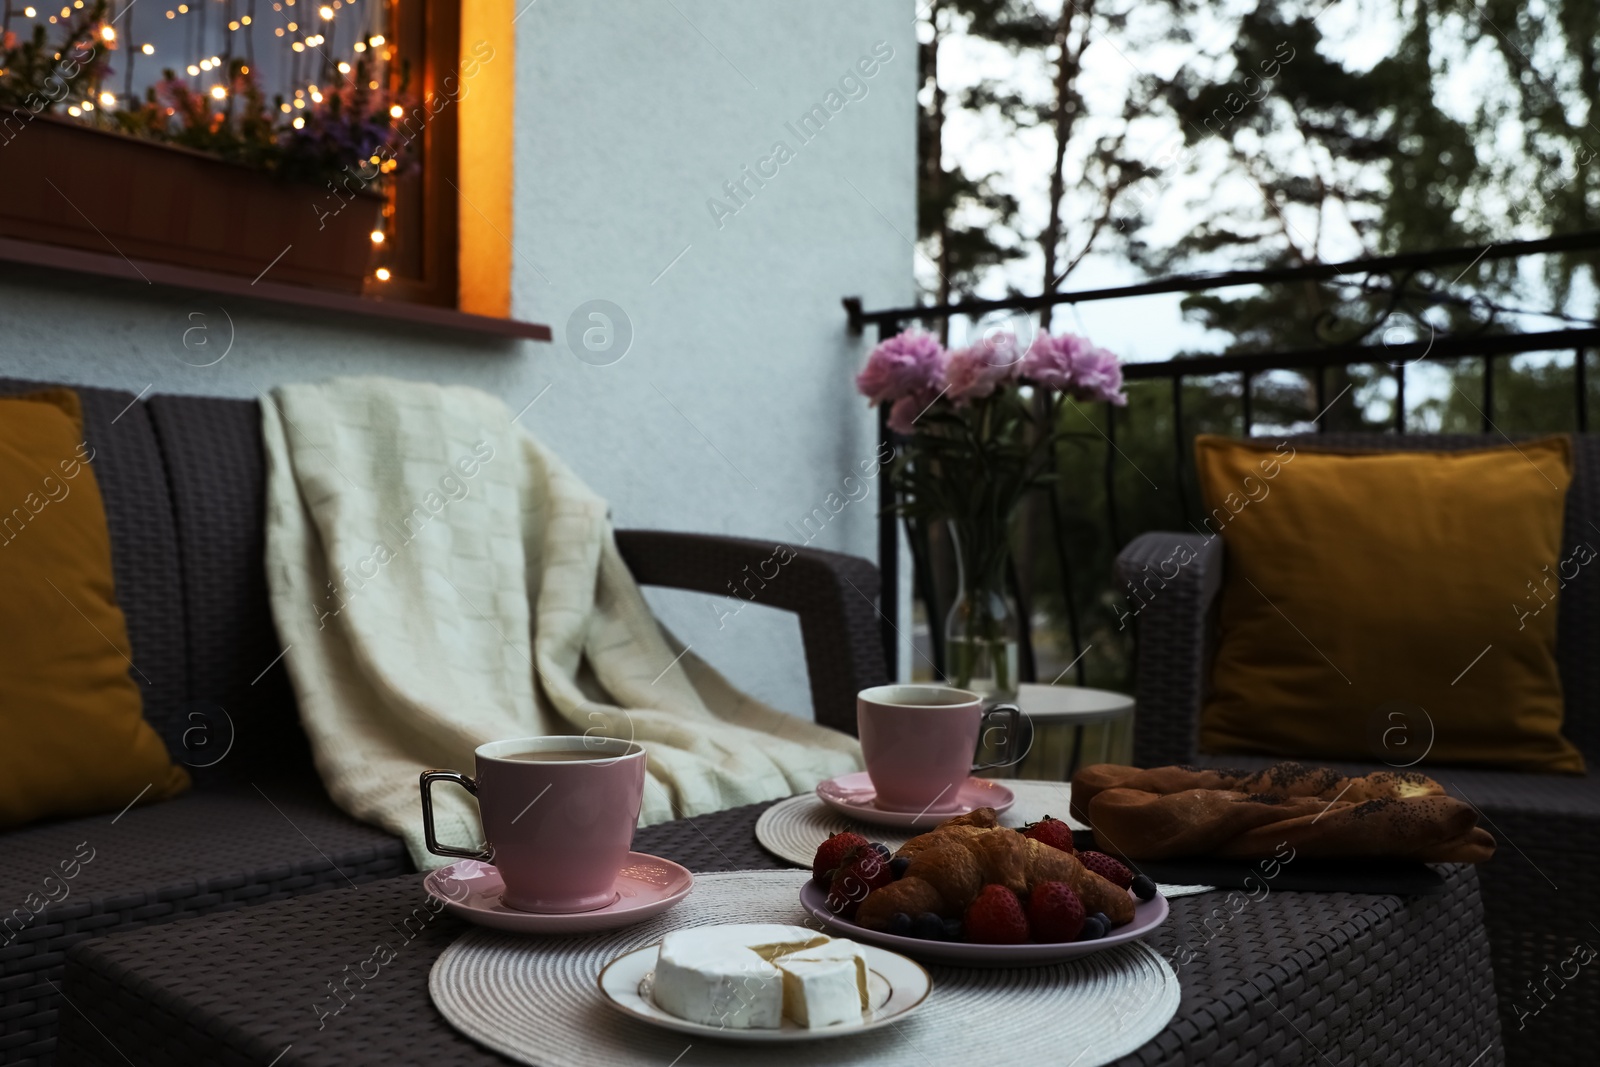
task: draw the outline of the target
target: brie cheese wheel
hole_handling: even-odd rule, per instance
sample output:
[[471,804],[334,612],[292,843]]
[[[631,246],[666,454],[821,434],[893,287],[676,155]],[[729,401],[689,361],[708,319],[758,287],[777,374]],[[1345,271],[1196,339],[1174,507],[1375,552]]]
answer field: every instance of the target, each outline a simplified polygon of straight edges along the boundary
[[731,1029],[777,1029],[785,1017],[802,1027],[819,1028],[846,1022],[859,1022],[868,1006],[866,961],[859,946],[845,939],[834,939],[802,927],[777,923],[678,930],[663,937],[654,974],[652,997],[659,1007],[677,1017],[705,1025]]
[[831,939],[803,927],[780,924],[752,924],[740,926],[691,929],[672,932],[663,937],[654,974],[653,999],[660,1008],[687,1021],[728,1029],[779,1028],[784,1006],[782,975],[771,959],[789,952],[819,945]]

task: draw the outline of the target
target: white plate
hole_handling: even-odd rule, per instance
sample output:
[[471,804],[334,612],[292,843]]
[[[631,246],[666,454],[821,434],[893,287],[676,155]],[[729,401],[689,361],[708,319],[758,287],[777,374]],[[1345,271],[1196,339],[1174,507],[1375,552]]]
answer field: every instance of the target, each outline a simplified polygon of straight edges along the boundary
[[860,945],[868,964],[869,1008],[859,1023],[843,1023],[816,1029],[803,1028],[784,1017],[779,1029],[738,1029],[691,1022],[666,1012],[655,1004],[650,992],[659,949],[659,942],[615,958],[602,971],[597,981],[605,1002],[626,1015],[662,1028],[709,1038],[758,1043],[786,1043],[801,1042],[859,1034],[898,1022],[924,1002],[931,989],[931,978],[923,967],[902,955],[867,944]]
[[953,817],[963,815],[981,807],[991,807],[1001,814],[1011,807],[1016,798],[1012,790],[994,780],[970,777],[958,787],[952,807],[942,810],[925,810],[921,812],[906,812],[881,809],[875,805],[876,792],[867,773],[863,771],[827,779],[816,786],[816,795],[830,808],[861,821],[883,826],[907,828],[932,828]]
[[888,947],[925,961],[960,966],[984,967],[1035,966],[1062,962],[1141,938],[1166,920],[1169,908],[1166,899],[1159,894],[1149,901],[1136,903],[1134,920],[1097,940],[1087,941],[1003,945],[937,941],[902,936],[871,930],[834,914],[826,905],[826,892],[809,879],[800,892],[800,903],[805,910],[828,927],[830,932],[855,941]]

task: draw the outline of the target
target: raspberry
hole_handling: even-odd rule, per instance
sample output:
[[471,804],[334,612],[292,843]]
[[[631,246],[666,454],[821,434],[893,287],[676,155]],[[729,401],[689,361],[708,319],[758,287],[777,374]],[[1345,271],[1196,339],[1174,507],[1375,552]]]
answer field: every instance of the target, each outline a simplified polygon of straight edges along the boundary
[[1046,816],[1042,821],[1029,824],[1020,831],[1023,835],[1070,854],[1074,852],[1074,846],[1071,828],[1065,822]]
[[1133,878],[1132,872],[1121,862],[1103,853],[1087,850],[1077,854],[1078,859],[1086,868],[1125,890],[1130,888]]
[[1037,884],[1030,895],[1027,914],[1030,927],[1034,940],[1041,942],[1070,942],[1077,939],[1085,923],[1085,909],[1080,897],[1067,883],[1051,881]]
[[967,909],[964,922],[967,940],[975,943],[998,944],[1019,944],[1027,942],[1029,933],[1027,918],[1015,893],[1003,885],[991,884],[984,887]]
[[869,845],[867,841],[862,835],[850,831],[832,835],[820,845],[815,855],[812,872],[814,881],[825,887],[830,885],[834,871],[844,863],[850,852],[857,848]]

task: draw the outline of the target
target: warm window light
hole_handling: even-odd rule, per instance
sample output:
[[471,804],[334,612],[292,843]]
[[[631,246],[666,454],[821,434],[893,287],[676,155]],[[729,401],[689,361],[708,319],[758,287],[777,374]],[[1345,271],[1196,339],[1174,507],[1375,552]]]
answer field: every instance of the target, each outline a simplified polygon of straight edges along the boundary
[[302,129],[305,124],[305,120],[303,116],[296,116],[292,124],[295,129]]
[[334,19],[334,10],[330,7],[325,5],[319,8],[318,14],[324,21]]
[[145,43],[141,49],[142,53],[146,55],[153,55],[155,51],[153,44]]
[[389,110],[391,117],[398,119],[404,115],[404,108],[398,104],[394,104]]
[[390,271],[387,268],[381,267],[375,271],[375,276],[377,280],[386,282],[390,279],[391,275]]
[[220,101],[226,98],[227,94],[227,90],[222,85],[216,85],[211,88],[210,93],[213,98]]
[[374,230],[371,234],[371,239],[374,244],[382,244],[385,239],[385,234],[380,230]]
[[107,108],[113,107],[116,102],[114,94],[108,91],[100,93],[99,102],[102,107]]

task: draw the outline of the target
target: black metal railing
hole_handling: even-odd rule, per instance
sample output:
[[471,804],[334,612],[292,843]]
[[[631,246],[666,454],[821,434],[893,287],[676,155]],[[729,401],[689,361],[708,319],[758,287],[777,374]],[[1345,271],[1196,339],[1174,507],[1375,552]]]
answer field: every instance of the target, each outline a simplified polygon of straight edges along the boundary
[[[1187,380],[1238,376],[1237,429],[1249,437],[1256,424],[1256,380],[1275,371],[1299,372],[1311,380],[1316,406],[1315,417],[1300,420],[1325,433],[1329,412],[1340,397],[1328,398],[1330,371],[1363,365],[1388,367],[1395,387],[1389,430],[1407,432],[1406,369],[1421,363],[1453,364],[1481,359],[1480,431],[1495,432],[1496,361],[1525,353],[1572,352],[1576,429],[1588,430],[1588,352],[1600,348],[1600,324],[1554,312],[1534,313],[1571,323],[1565,328],[1525,332],[1505,330],[1499,316],[1511,310],[1478,295],[1464,297],[1423,277],[1434,268],[1565,253],[1600,252],[1600,230],[1541,239],[1264,270],[1188,274],[1127,286],[991,300],[974,300],[866,311],[858,298],[844,298],[850,331],[859,336],[870,324],[881,341],[916,323],[929,324],[960,317],[977,320],[998,312],[1030,313],[1057,306],[1171,293],[1197,293],[1242,286],[1265,286],[1359,278],[1366,318],[1340,336],[1337,322],[1325,315],[1312,324],[1317,345],[1289,350],[1192,356],[1123,365],[1127,383],[1169,381],[1173,452],[1176,458],[1178,507],[1187,518],[1194,510],[1182,473],[1191,441],[1185,428],[1184,389]],[[898,672],[898,630],[893,619],[899,599],[899,528],[892,509],[894,488],[882,480],[878,546],[883,606],[881,631],[891,673]],[[944,676],[943,634],[927,528],[905,521],[915,593],[925,606],[934,671]],[[1372,343],[1372,338],[1394,315],[1414,307],[1467,311],[1469,327],[1400,343]],[[1082,624],[1077,610],[1058,494],[1049,492],[1049,514],[1068,632],[1080,683],[1084,681]],[[1099,430],[1104,439],[1105,523],[1114,547],[1124,543],[1116,487],[1118,409],[1106,404]],[[1036,681],[1036,659],[1030,621],[1030,584],[1012,565],[1011,583],[1024,623],[1019,659],[1022,681]],[[892,440],[885,410],[879,418],[880,441]],[[1470,321],[1474,309],[1482,321]]]

